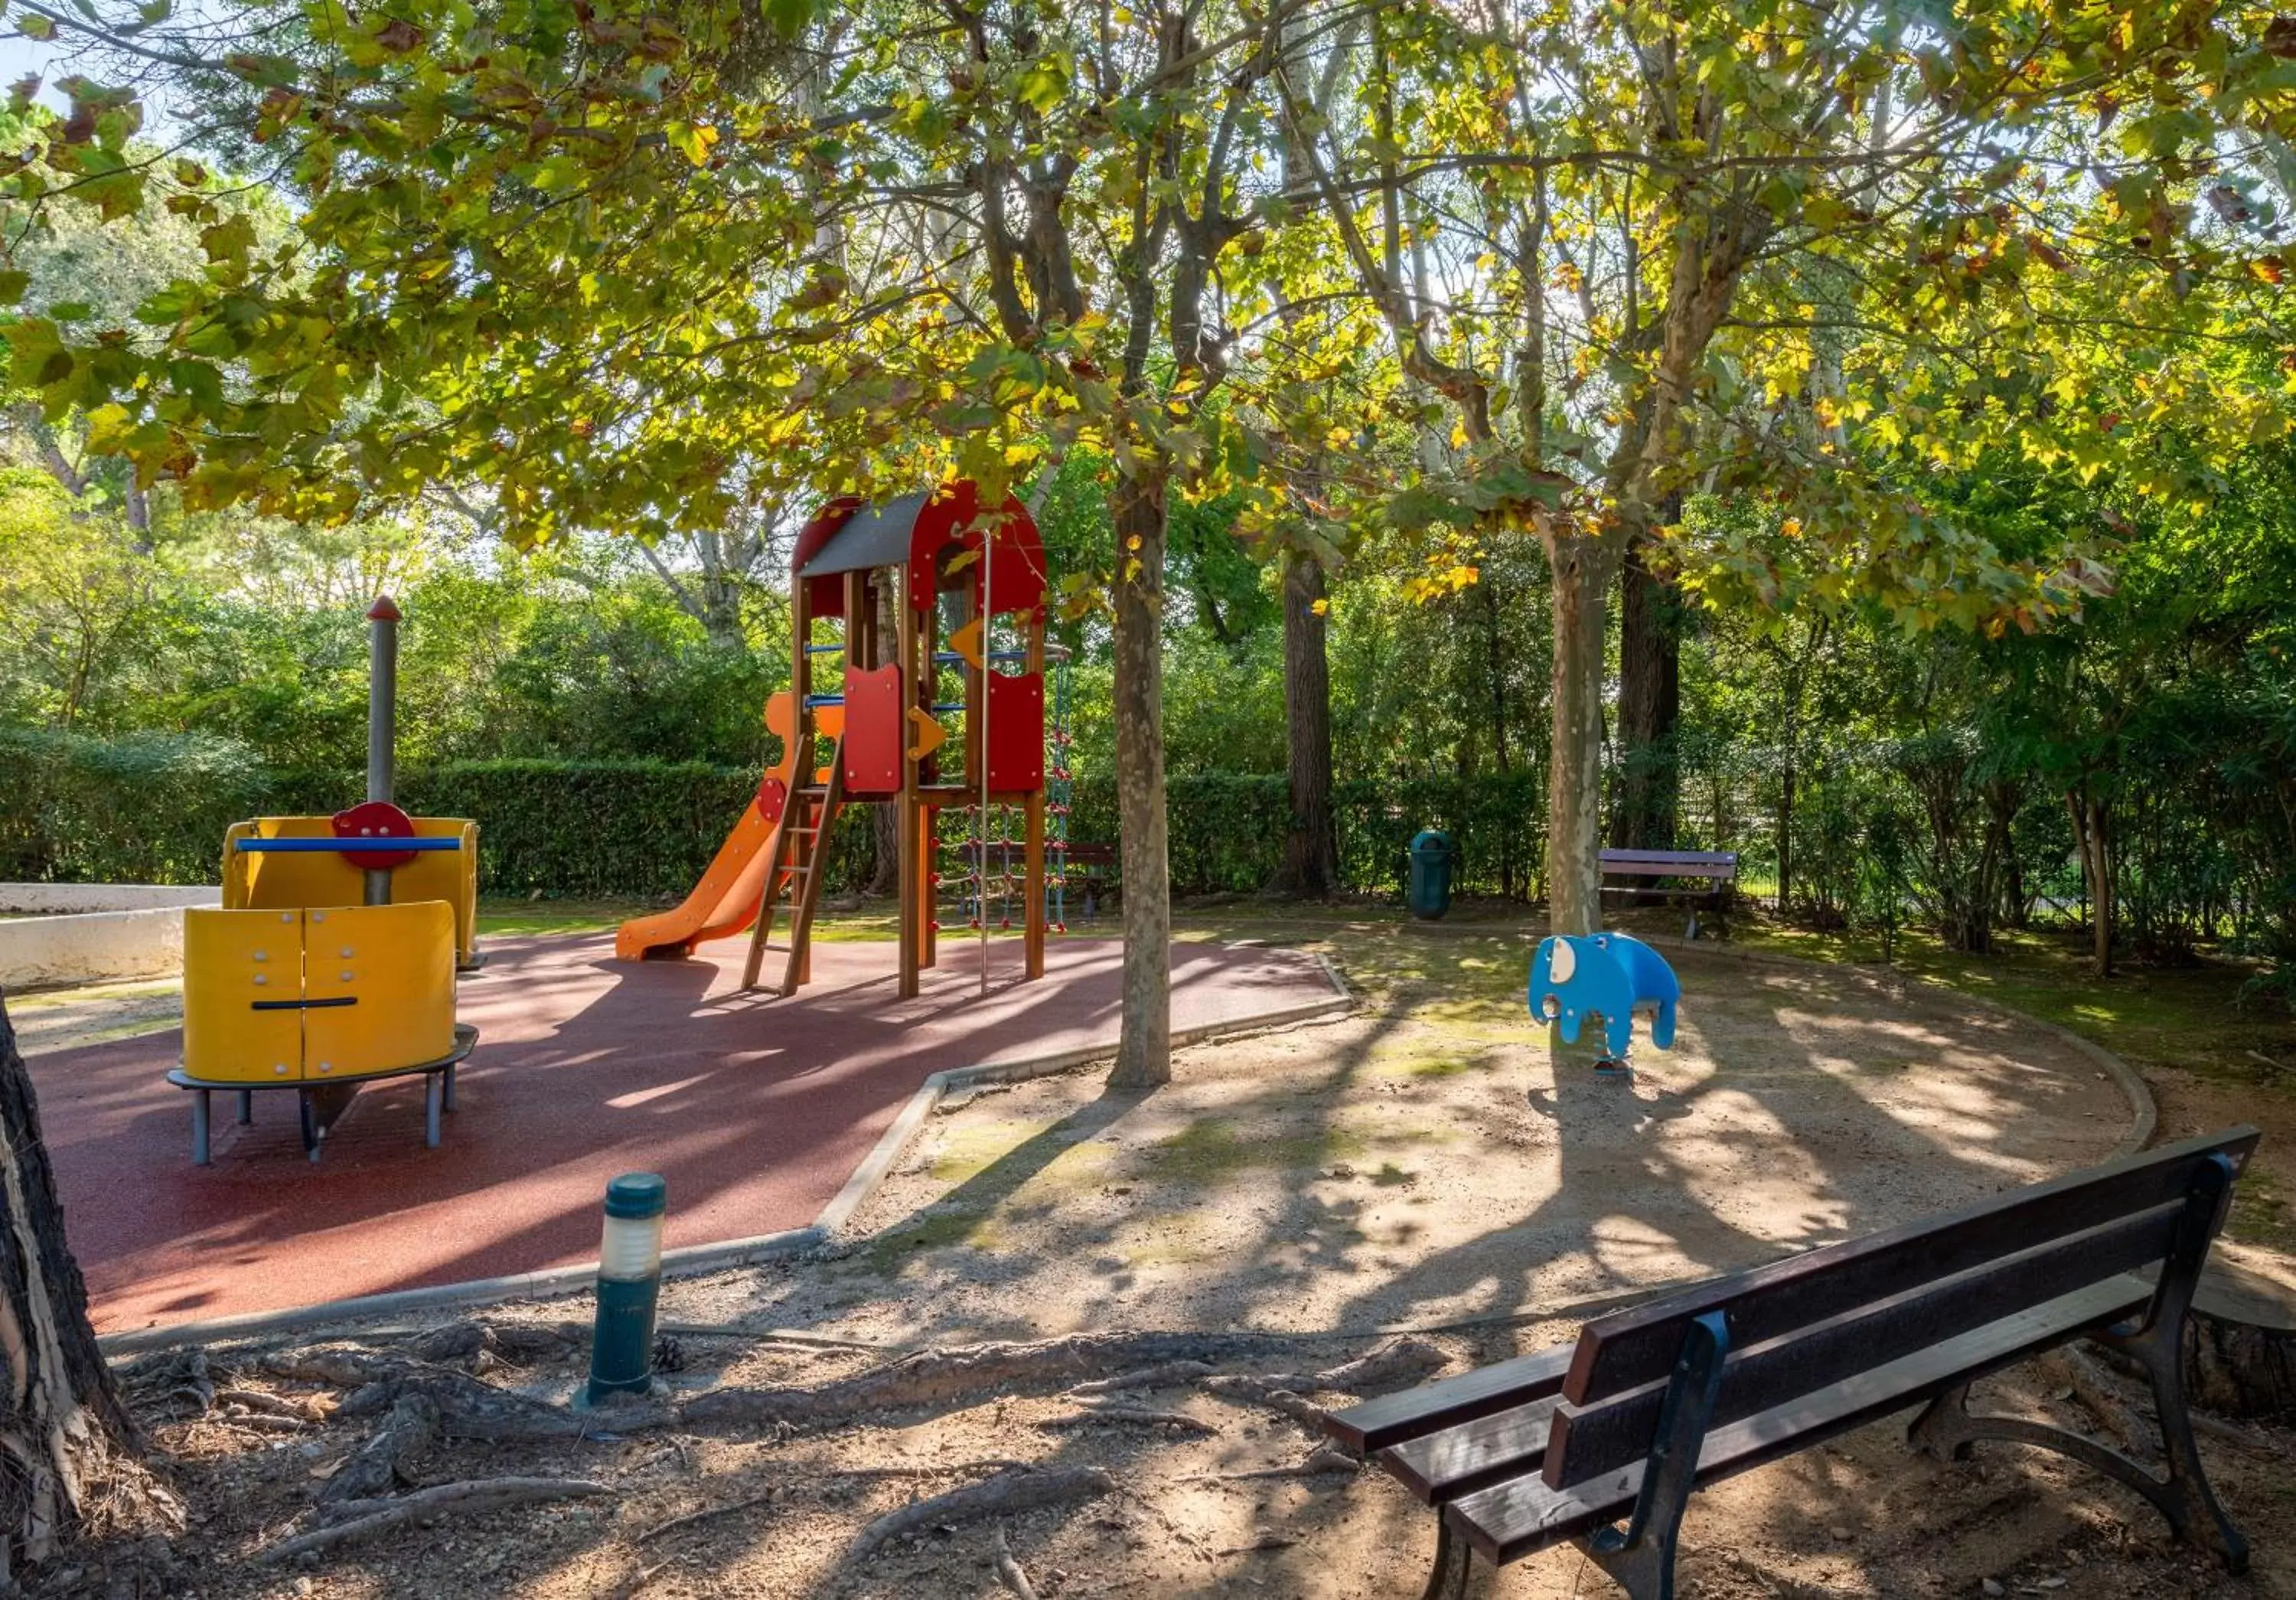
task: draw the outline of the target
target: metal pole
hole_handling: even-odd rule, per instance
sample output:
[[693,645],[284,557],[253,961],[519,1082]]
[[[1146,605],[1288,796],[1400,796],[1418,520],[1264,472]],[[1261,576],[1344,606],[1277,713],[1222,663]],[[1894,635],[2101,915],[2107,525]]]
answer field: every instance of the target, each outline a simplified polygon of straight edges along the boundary
[[[395,797],[395,715],[398,610],[388,595],[379,596],[366,614],[370,624],[370,693],[366,797],[369,801],[392,801]],[[386,869],[369,869],[365,872],[365,902],[369,905],[386,905],[391,902],[391,873]]]

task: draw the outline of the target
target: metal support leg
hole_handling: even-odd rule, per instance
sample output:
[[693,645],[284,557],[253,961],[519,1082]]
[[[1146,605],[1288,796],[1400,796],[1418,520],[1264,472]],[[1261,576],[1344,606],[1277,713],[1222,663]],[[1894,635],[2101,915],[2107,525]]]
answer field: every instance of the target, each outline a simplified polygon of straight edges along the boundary
[[444,1070],[443,1108],[448,1112],[455,1111],[456,1064],[450,1063]]
[[236,1098],[237,1102],[236,1119],[238,1124],[242,1126],[250,1125],[253,1120],[252,1113],[253,1095],[252,1091],[244,1089],[237,1092]]
[[1439,1509],[1439,1531],[1434,1566],[1421,1600],[1467,1600],[1473,1554],[1465,1540],[1458,1536]]
[[2156,1507],[2183,1540],[2213,1553],[2234,1573],[2248,1569],[2249,1543],[2223,1511],[2210,1485],[2195,1442],[2182,1382],[2182,1330],[2202,1265],[2228,1199],[2233,1175],[2226,1157],[2211,1161],[2189,1200],[2179,1236],[2163,1266],[2152,1306],[2134,1325],[2091,1335],[2096,1342],[2137,1363],[2148,1375],[2160,1422],[2168,1473],[2161,1478],[2132,1459],[2083,1436],[2022,1418],[1970,1413],[1965,1383],[1938,1397],[1916,1418],[1908,1436],[1917,1448],[1943,1458],[1967,1459],[1977,1440],[1997,1439],[2055,1450],[2130,1488]]
[[1652,1451],[1647,1460],[1636,1505],[1627,1526],[1599,1529],[1587,1538],[1587,1554],[1634,1600],[1674,1600],[1675,1556],[1682,1516],[1695,1484],[1699,1457],[1716,1402],[1729,1342],[1723,1314],[1712,1311],[1693,1320],[1664,1399]]
[[441,1141],[441,1114],[445,1092],[442,1072],[425,1073],[426,1109],[425,1136],[427,1147],[437,1148]]
[[193,1093],[193,1159],[196,1166],[210,1165],[210,1092],[205,1089],[194,1089]]

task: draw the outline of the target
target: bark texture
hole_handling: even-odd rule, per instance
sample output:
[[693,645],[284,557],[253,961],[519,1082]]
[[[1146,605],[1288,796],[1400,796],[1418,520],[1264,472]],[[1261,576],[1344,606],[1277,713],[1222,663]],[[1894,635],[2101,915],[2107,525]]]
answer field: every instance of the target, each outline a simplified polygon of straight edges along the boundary
[[180,1506],[148,1473],[139,1458],[136,1434],[89,1324],[84,1280],[65,1243],[62,1211],[40,1129],[33,1087],[0,996],[0,1586],[23,1564],[45,1563],[78,1539],[147,1526],[179,1527]]
[[1113,689],[1120,841],[1121,908],[1124,939],[1120,1038],[1111,1087],[1128,1090],[1148,1089],[1169,1081],[1169,867],[1161,712],[1163,574],[1167,534],[1165,485],[1160,473],[1144,472],[1119,479],[1112,506],[1119,568],[1114,587]]
[[1338,853],[1332,814],[1333,783],[1327,617],[1319,606],[1327,597],[1326,578],[1320,562],[1312,555],[1294,551],[1287,560],[1283,584],[1284,689],[1291,822],[1281,873],[1274,887],[1278,892],[1311,897],[1328,895],[1338,882]]
[[1603,535],[1562,534],[1551,539],[1554,652],[1552,674],[1553,749],[1550,769],[1546,882],[1551,929],[1557,934],[1588,935],[1601,928],[1599,833],[1601,806],[1606,595],[1620,567],[1623,540],[1613,532]]
[[1637,549],[1626,556],[1620,584],[1620,683],[1618,730],[1620,781],[1609,835],[1616,849],[1669,849],[1676,844],[1679,809],[1679,775],[1677,739],[1680,713],[1680,599],[1674,586],[1652,572]]

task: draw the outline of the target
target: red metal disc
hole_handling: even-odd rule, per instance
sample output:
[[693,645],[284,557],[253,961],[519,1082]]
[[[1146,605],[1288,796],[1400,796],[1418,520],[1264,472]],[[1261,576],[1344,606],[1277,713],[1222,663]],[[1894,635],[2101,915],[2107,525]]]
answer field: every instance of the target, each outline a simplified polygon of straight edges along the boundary
[[[335,836],[345,839],[404,839],[416,837],[413,821],[403,809],[387,801],[367,801],[335,814],[332,820]],[[414,861],[417,851],[406,850],[345,849],[344,857],[354,866],[363,869],[392,869]]]

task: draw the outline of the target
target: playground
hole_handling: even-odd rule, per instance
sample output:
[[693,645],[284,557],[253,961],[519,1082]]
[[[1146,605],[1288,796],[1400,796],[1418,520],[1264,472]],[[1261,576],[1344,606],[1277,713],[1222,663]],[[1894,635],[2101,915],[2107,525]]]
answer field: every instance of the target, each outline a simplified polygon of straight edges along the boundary
[[[381,1546],[361,1559],[388,1589],[667,1594],[1389,1593],[1410,1582],[1428,1530],[1398,1481],[1445,1517],[1430,1593],[1461,1594],[1468,1567],[1455,1533],[1511,1565],[1498,1581],[1513,1596],[1574,1594],[1587,1558],[1473,1520],[1514,1497],[1641,1526],[1655,1495],[1671,1546],[1736,1509],[1780,1541],[1759,1568],[1740,1540],[1684,1569],[1699,1593],[2046,1593],[2115,1563],[2114,1593],[2184,1583],[2191,1558],[2055,1467],[2008,1521],[1984,1473],[1914,1487],[1859,1422],[2038,1355],[2002,1425],[2136,1487],[2237,1569],[2241,1522],[2289,1486],[2285,1454],[2259,1424],[2222,1423],[2202,1465],[2183,1420],[2183,1384],[2246,1404],[2296,1279],[2275,1208],[2277,1145],[2251,1176],[2240,1241],[2202,1274],[2259,1135],[2168,1145],[2152,1088],[2112,1050],[1894,963],[1828,964],[1724,944],[1739,857],[1728,851],[1605,851],[1600,866],[1637,881],[1634,904],[1606,929],[1561,934],[1517,915],[1449,922],[1452,841],[1422,829],[1407,850],[1409,919],[1210,923],[1168,941],[1172,1082],[1120,1090],[1097,1070],[1138,1019],[1125,945],[1070,925],[1070,658],[1046,641],[1047,562],[1031,516],[964,481],[875,503],[831,501],[794,545],[788,681],[760,709],[772,754],[690,892],[591,925],[483,931],[484,817],[413,815],[398,805],[397,604],[367,611],[368,760],[364,797],[332,815],[256,816],[220,840],[220,890],[184,898],[135,981],[51,993],[23,1008],[25,1054],[94,1327],[164,1451],[201,1483],[204,1593],[267,1596],[264,1570],[417,1514],[381,1491],[455,1465],[432,1494],[619,1503],[521,1521],[515,1538],[459,1547],[452,1536]],[[1653,1352],[1665,1409],[1576,1445],[1552,1382],[1523,1373],[1638,1307],[1784,1282],[1784,1310],[1726,1372],[1770,1385],[1715,1426],[1733,1323],[1718,1309]],[[882,807],[894,895],[882,914],[840,923],[825,885],[842,817]],[[2252,1352],[2188,1377],[2120,1331],[2129,1295]],[[1770,1465],[1700,1500],[1664,1466],[1674,1429]],[[2149,1352],[2162,1423],[2142,1426],[2115,1376],[2070,1345]],[[2158,1446],[2167,1484],[2079,1431],[2101,1424],[2138,1457]],[[2264,1593],[2296,1593],[2277,1550],[2256,1565]],[[1658,1404],[1660,1385],[1619,1380],[1614,1407]]]
[[[1317,1456],[1314,1432],[1271,1406],[1258,1374],[1334,1372],[1370,1357],[1394,1385],[1538,1349],[1657,1286],[1748,1266],[2105,1161],[2139,1133],[2152,1102],[2093,1048],[2049,1026],[1883,972],[1661,945],[1690,995],[1675,1047],[1620,1075],[1593,1073],[1594,1043],[1558,1047],[1524,1013],[1520,985],[1538,928],[1234,919],[1200,925],[1176,948],[1184,995],[1221,951],[1268,984],[1329,959],[1351,979],[1356,1007],[1179,1051],[1175,1084],[1148,1098],[1111,1095],[1091,1068],[953,1095],[921,1127],[827,1247],[669,1281],[660,1314],[676,1428],[636,1417],[594,1440],[440,1440],[422,1459],[435,1480],[514,1473],[612,1482],[616,1499],[542,1511],[475,1538],[449,1524],[360,1553],[364,1582],[449,1596],[614,1594],[857,1596],[986,1593],[999,1538],[1047,1593],[1214,1596],[1413,1593],[1431,1542],[1418,1506],[1392,1485]],[[2296,1576],[2269,1547],[2236,1588],[2111,1487],[2043,1456],[1948,1467],[1914,1456],[1881,1424],[1700,1495],[1686,1526],[1684,1577],[1701,1596],[2006,1594],[2292,1594]],[[322,1378],[415,1357],[476,1373],[507,1392],[556,1402],[579,1383],[587,1336],[581,1300],[511,1299],[207,1342],[207,1370],[306,1419],[262,1432],[176,1398],[183,1351],[127,1357],[133,1391],[216,1515],[201,1533],[212,1551],[258,1549],[374,1426]],[[712,972],[689,1014],[705,1048],[744,1013],[709,1013],[707,996],[739,994],[734,962],[616,968],[595,935],[504,938],[464,1010],[547,1079],[644,1054],[644,1015],[603,1028],[638,980]],[[825,1147],[801,1217],[870,1142],[830,1111],[877,1128],[925,1063],[780,1072],[755,1104],[702,1091],[712,1117],[685,1119],[676,1091],[621,1114],[660,1120],[644,1136],[680,1151],[737,1103],[745,1148],[786,1149],[775,1123],[812,1101],[806,1140]],[[462,1129],[429,1153],[388,1103],[359,1106],[316,1167],[302,1161],[290,1128],[241,1131],[204,1173],[181,1164],[177,1120],[154,1129],[151,1166],[245,1189],[259,1172],[364,1191],[482,1138]],[[907,1503],[986,1481],[1010,1460],[1084,1483],[1079,1499],[850,1554],[864,1526]],[[2250,1522],[2293,1489],[2285,1431],[2242,1422],[2208,1443],[2218,1492]],[[938,1353],[933,1397],[868,1389],[826,1426],[760,1424],[759,1397],[884,1380],[906,1352]],[[819,944],[814,987],[761,1013],[892,986],[890,939]],[[496,1227],[492,1191],[426,1225],[388,1227],[465,1271]],[[1507,1569],[1496,1593],[1558,1600],[1595,1581],[1567,1549]],[[2065,1368],[2043,1366],[2000,1391],[2034,1413],[2097,1428]],[[243,1562],[176,1570],[207,1596],[280,1595],[292,1579]],[[161,1036],[33,1060],[45,1095],[99,1060],[153,1054]],[[1128,1338],[1185,1362],[1160,1384],[1087,1396],[1086,1379],[1154,1363],[1125,1353]],[[474,1066],[457,1117],[503,1104]],[[696,1194],[672,1169],[672,1193],[716,1217],[735,1192]],[[695,1063],[663,1058],[642,1081],[677,1085]],[[1053,989],[1014,982],[991,996],[1004,1009]],[[510,972],[554,999],[512,1002]]]
[[[1022,983],[1017,947],[999,946],[985,994],[974,969],[931,973],[918,997],[900,998],[887,942],[827,942],[816,953],[813,984],[788,1001],[740,989],[740,947],[686,963],[616,962],[610,935],[494,941],[487,972],[463,988],[460,1014],[479,1027],[486,1049],[463,1073],[440,1147],[424,1151],[418,1134],[421,1087],[403,1079],[365,1091],[330,1132],[324,1162],[305,1161],[289,1108],[259,1096],[250,1126],[218,1117],[211,1166],[187,1161],[182,1105],[152,1090],[181,1051],[178,1030],[34,1057],[43,1115],[102,1332],[184,1324],[594,1262],[599,1196],[611,1176],[634,1168],[663,1173],[676,1198],[668,1242],[673,1251],[789,1233],[810,1227],[931,1072],[1088,1054],[1113,1046],[1118,948],[1106,939],[1062,941],[1042,983]],[[1175,969],[1176,1027],[1228,1029],[1334,998],[1322,967],[1299,954],[1207,945],[1183,949]]]

